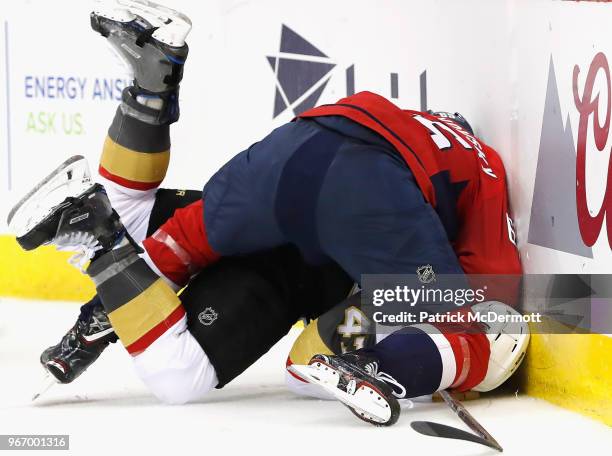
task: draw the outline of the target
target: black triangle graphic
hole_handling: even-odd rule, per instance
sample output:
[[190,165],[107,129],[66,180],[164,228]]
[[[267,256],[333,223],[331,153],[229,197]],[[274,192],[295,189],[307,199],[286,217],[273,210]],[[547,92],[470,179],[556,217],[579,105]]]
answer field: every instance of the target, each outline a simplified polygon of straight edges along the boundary
[[284,24],[282,25],[281,40],[281,44],[280,51],[282,52],[314,56],[325,57],[329,57],[291,29]]
[[286,95],[289,103],[292,103],[305,93],[335,67],[335,64],[287,59],[279,59],[279,67],[277,73],[278,80]]
[[316,104],[325,88],[330,79],[328,78],[310,95],[297,106],[293,109],[296,116],[301,114],[309,109],[313,108]]
[[276,69],[276,57],[272,56],[267,56],[266,58],[270,65],[273,71],[277,70]]
[[284,111],[287,107],[277,86],[275,94],[274,107],[274,112],[273,117],[275,118],[276,117]]

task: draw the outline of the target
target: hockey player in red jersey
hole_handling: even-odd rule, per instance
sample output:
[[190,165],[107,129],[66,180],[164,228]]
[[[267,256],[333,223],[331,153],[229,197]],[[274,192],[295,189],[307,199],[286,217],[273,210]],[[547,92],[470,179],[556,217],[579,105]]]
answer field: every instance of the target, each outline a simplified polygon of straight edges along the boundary
[[[28,250],[50,242],[62,248],[79,247],[92,262],[87,269],[100,297],[87,308],[62,343],[43,354],[42,363],[61,381],[71,381],[98,356],[110,339],[117,337],[133,357],[138,376],[164,402],[181,403],[193,400],[231,381],[279,340],[299,317],[318,317],[344,298],[354,282],[360,283],[362,274],[412,274],[425,264],[438,274],[488,273],[520,274],[507,205],[505,173],[498,155],[474,136],[464,118],[401,110],[383,97],[366,92],[308,111],[234,157],[211,178],[193,203],[158,190],[169,164],[169,125],[178,120],[178,90],[188,49],[184,39],[191,23],[181,15],[174,15],[174,22],[153,25],[129,9],[92,12],[92,27],[108,39],[134,69],[135,84],[126,90],[106,138],[99,169],[103,185],[91,185],[85,175],[78,185],[68,185],[68,198],[56,205],[41,206],[42,212],[31,208],[47,184],[62,175],[71,184],[80,159],[70,161],[28,195],[9,217],[21,245]],[[451,387],[469,389],[485,381],[491,350],[485,331],[455,332],[439,336],[441,330],[407,326],[370,347],[335,356],[311,350],[314,365],[323,363],[344,378],[336,386],[359,401],[362,419],[386,425],[396,421],[399,411],[390,383],[408,397]],[[350,388],[357,381],[392,412],[376,417],[358,391]],[[106,319],[102,337],[91,324]],[[179,299],[175,292],[187,286]]]
[[[296,341],[288,359],[287,385],[297,393],[326,398],[334,397],[333,390],[349,388],[351,379],[378,378],[392,387],[395,397],[406,398],[429,394],[442,389],[487,391],[498,386],[519,366],[528,342],[528,327],[516,324],[511,330],[518,335],[513,338],[501,334],[511,328],[489,327],[487,331],[477,331],[478,325],[421,324],[407,327],[388,336],[372,334],[371,323],[360,309],[360,300],[352,297],[312,322]],[[388,140],[400,153],[410,167],[425,199],[434,207],[464,273],[474,275],[506,275],[496,290],[490,290],[496,298],[512,301],[516,299],[513,279],[521,273],[514,230],[507,203],[507,188],[503,164],[497,152],[476,137],[467,121],[459,114],[407,111],[401,111],[379,96],[369,93],[361,93],[332,105],[319,107],[305,113],[302,117],[344,116],[367,126]],[[360,400],[339,390],[335,396],[349,406],[361,418],[368,421],[387,424],[385,410],[382,418],[356,406]],[[474,307],[477,312],[514,313],[513,309],[499,302],[488,302]],[[303,384],[308,380],[324,387],[318,390]],[[499,363],[513,365],[511,369],[497,369]],[[507,346],[510,339],[518,349],[513,352]],[[293,365],[307,363],[312,356],[310,367]],[[444,266],[435,265],[432,270],[444,270]]]

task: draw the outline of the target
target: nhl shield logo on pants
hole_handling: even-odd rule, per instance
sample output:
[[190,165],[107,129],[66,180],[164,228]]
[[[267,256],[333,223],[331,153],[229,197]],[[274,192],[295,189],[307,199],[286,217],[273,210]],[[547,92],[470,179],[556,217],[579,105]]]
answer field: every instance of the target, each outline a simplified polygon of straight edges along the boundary
[[218,314],[212,307],[208,307],[198,315],[198,319],[203,325],[208,326],[212,325],[217,318],[218,318]]

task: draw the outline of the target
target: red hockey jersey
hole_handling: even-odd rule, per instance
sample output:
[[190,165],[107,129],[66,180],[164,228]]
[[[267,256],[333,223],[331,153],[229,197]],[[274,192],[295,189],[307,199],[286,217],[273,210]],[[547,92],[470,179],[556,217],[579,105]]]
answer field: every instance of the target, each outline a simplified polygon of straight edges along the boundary
[[319,106],[303,113],[299,117],[344,116],[376,132],[383,137],[397,150],[411,170],[426,200],[435,208],[443,223],[465,274],[521,274],[521,269],[514,231],[508,207],[506,177],[503,164],[497,152],[450,119],[433,116],[427,113],[400,109],[391,102],[383,97],[370,92],[362,92],[340,100],[335,104]]

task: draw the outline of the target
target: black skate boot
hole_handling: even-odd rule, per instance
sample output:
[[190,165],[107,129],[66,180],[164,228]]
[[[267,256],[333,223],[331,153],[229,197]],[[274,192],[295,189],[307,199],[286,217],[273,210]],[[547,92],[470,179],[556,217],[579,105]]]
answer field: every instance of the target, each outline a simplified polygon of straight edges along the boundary
[[53,244],[60,249],[80,252],[71,259],[71,263],[82,268],[85,262],[109,251],[125,239],[136,247],[137,251],[142,251],[129,235],[110,203],[103,186],[99,184],[91,184],[86,160],[82,157],[75,156],[65,162],[39,184],[11,210],[7,221],[10,229],[16,234],[18,243],[26,250],[32,250],[44,244]]
[[44,244],[52,243],[59,247],[72,246],[81,246],[96,251],[101,250],[108,251],[127,234],[116,213],[111,206],[103,186],[99,184],[95,184],[77,196],[69,196],[61,203],[51,209],[44,219],[22,235],[17,237],[18,242],[24,250],[32,250]]
[[[146,0],[123,0],[121,4],[106,1],[90,15],[92,28],[106,38],[117,55],[122,60],[134,77],[133,87],[127,88],[123,95],[124,109],[125,113],[149,123],[166,124],[176,122],[179,116],[178,99],[179,84],[183,76],[183,67],[189,51],[185,39],[191,28],[191,21],[183,14]],[[143,106],[152,108],[147,111]],[[151,20],[145,19],[144,15]]]
[[70,383],[82,374],[100,355],[110,343],[115,343],[118,339],[109,321],[106,313],[98,297],[94,297],[91,301],[81,307],[81,312],[74,326],[66,333],[58,344],[47,349],[43,352],[40,358],[41,363],[48,373],[52,375],[59,383],[65,384]]
[[369,423],[380,426],[389,426],[397,422],[400,414],[400,407],[391,387],[387,384],[388,380],[383,373],[377,372],[377,361],[358,352],[349,352],[338,356],[326,355],[315,355],[307,366],[291,365],[289,369],[310,383],[318,385],[346,405],[358,418]]

